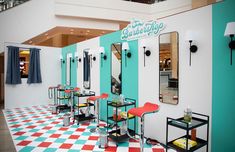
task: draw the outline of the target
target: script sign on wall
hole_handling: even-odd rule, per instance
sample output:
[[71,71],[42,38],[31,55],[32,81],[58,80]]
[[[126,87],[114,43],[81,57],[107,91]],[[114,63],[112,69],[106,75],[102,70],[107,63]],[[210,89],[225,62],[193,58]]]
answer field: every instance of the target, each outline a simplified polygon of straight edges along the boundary
[[121,40],[132,41],[130,40],[135,40],[141,38],[153,36],[155,36],[159,35],[159,34],[165,27],[165,23],[164,25],[161,21],[160,23],[156,21],[150,21],[144,22],[140,20],[135,20],[137,19],[133,20],[132,20],[130,24],[125,28],[122,31],[121,36]]

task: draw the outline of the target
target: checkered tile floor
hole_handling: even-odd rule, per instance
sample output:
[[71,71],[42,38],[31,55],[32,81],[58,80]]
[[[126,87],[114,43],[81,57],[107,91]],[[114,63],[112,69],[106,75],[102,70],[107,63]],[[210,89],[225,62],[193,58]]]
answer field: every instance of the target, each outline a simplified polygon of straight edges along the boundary
[[[127,142],[119,143],[117,148],[113,141],[109,141],[109,147],[105,149],[101,149],[97,146],[99,145],[98,141],[99,137],[98,134],[89,132],[90,129],[96,126],[96,123],[91,122],[84,122],[79,125],[73,124],[68,127],[63,127],[63,123],[62,114],[56,115],[52,115],[49,106],[35,106],[31,107],[10,109],[7,109],[3,111],[17,151],[22,152],[62,152],[66,151],[69,152],[90,151],[99,152],[104,151],[123,152],[127,151],[132,152],[137,152],[140,150],[139,143],[131,139]],[[156,146],[152,147],[148,145],[145,145],[145,152],[165,152],[162,146]]]

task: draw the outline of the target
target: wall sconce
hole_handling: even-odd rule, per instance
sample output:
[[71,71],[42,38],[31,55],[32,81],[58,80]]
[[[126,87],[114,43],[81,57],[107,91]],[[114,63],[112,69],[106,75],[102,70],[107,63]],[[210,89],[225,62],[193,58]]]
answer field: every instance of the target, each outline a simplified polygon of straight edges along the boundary
[[93,56],[92,59],[94,61],[96,61],[96,56]]
[[75,52],[74,57],[72,61],[74,62],[75,60],[78,61],[78,52]]
[[144,38],[141,42],[141,47],[143,47],[144,51],[144,68],[145,66],[145,56],[150,56],[151,55],[151,51],[146,49],[146,42]]
[[195,45],[192,45],[194,39],[195,33],[191,31],[188,31],[186,34],[186,40],[188,40],[190,45],[189,51],[190,51],[189,65],[191,66],[191,53],[196,53],[198,49],[199,48]]
[[60,55],[60,59],[61,65],[61,67],[64,62],[65,64],[65,60],[64,60],[62,55]]
[[131,56],[131,52],[129,52],[129,46],[128,42],[123,42],[122,45],[122,50],[126,51],[125,52],[125,68],[127,65],[127,57],[130,58]]
[[99,50],[99,51],[101,55],[101,66],[103,66],[103,60],[106,60],[107,59],[107,55],[105,53],[104,47],[100,47]]
[[80,56],[78,59],[78,62],[81,62],[82,60]]
[[232,50],[234,50],[235,48],[235,40],[233,40],[235,33],[235,22],[230,22],[229,24],[228,22],[225,30],[224,36],[229,37],[231,38],[229,39],[231,39],[229,43],[230,53],[230,65],[232,65]]

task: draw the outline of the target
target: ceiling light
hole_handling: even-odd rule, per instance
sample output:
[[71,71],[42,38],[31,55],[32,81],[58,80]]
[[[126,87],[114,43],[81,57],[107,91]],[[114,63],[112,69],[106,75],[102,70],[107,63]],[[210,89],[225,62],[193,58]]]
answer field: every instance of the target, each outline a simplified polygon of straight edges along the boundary
[[47,34],[49,33],[45,33],[45,36],[49,35]]
[[90,31],[91,30],[87,30],[88,34]]
[[106,31],[102,31],[103,35],[105,32]]
[[49,36],[45,37],[48,39],[49,39]]
[[74,29],[70,29],[71,32],[75,30]]
[[32,40],[28,42],[30,43],[30,44],[34,42]]
[[74,34],[74,32],[70,32],[70,34]]

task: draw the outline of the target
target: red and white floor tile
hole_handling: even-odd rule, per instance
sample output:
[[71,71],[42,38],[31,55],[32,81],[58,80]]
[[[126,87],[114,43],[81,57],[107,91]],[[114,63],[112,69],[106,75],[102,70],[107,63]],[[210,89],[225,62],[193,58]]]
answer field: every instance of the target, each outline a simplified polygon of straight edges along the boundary
[[[50,106],[35,106],[31,107],[10,109],[4,110],[4,114],[15,145],[17,151],[22,152],[68,152],[91,151],[98,152],[107,151],[114,152],[136,152],[140,151],[139,143],[131,139],[129,141],[117,144],[119,145],[116,148],[116,143],[110,140],[109,143],[109,147],[105,149],[100,149],[98,145],[99,145],[99,135],[96,133],[90,133],[90,129],[95,127],[96,123],[85,122],[80,124],[79,126],[76,124],[72,124],[68,127],[63,127],[63,114],[56,115],[52,115],[50,110]],[[164,148],[159,145],[153,147],[145,144],[145,152],[164,152]]]

